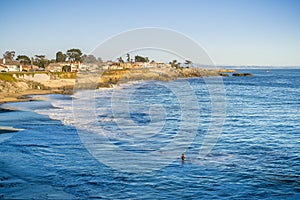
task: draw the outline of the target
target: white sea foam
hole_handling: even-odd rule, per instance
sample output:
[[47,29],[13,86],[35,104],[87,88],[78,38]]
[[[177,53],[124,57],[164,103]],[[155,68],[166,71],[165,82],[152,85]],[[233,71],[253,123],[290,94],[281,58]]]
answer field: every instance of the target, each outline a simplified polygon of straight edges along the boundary
[[[109,99],[113,89],[108,89],[102,90],[85,90],[77,91],[74,95],[70,96],[73,98],[56,98],[54,96],[49,95],[49,97],[46,101],[53,106],[45,108],[39,108],[33,109],[36,113],[49,116],[52,119],[61,121],[65,125],[75,126],[78,129],[85,130],[89,130],[89,132],[102,133],[101,128],[96,125],[99,119],[102,122],[112,122],[116,120],[116,119],[109,117],[109,107],[104,106],[96,108],[95,104],[96,98]],[[108,116],[100,119],[96,115]]]
[[40,114],[49,116],[50,118],[56,120],[60,120],[63,124],[68,125],[74,125],[74,122],[72,114],[72,101],[68,98],[69,99],[65,99],[61,98],[62,99],[55,98],[51,98],[51,95],[48,100],[47,101],[53,106],[49,108],[37,109],[33,110],[39,114]]

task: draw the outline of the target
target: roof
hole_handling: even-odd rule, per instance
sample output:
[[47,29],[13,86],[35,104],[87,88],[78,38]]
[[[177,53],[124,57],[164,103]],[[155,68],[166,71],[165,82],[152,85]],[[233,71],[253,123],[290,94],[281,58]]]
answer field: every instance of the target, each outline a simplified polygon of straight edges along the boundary
[[5,64],[4,62],[4,58],[3,58],[1,59],[0,60],[0,64],[9,65],[20,65],[20,62],[13,60],[5,59]]
[[20,62],[11,60],[5,60],[5,65],[20,65]]
[[51,63],[46,67],[60,67],[62,66],[58,63]]
[[2,64],[0,64],[0,67],[7,68],[8,68],[8,67]]

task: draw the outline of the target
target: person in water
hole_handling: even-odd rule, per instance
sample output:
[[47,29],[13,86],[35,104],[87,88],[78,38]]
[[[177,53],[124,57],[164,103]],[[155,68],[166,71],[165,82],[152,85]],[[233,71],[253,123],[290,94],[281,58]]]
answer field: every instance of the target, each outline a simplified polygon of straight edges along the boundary
[[185,159],[185,156],[183,152],[181,156],[182,161],[186,160]]

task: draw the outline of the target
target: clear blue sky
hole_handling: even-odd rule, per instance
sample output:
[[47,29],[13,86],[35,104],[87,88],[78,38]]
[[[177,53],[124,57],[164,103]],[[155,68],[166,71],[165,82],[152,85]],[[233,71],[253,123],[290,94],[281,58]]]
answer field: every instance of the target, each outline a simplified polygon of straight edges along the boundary
[[133,28],[150,27],[161,27],[176,30],[192,38],[204,47],[212,59],[216,64],[235,65],[269,65],[284,66],[295,65],[300,66],[300,0],[207,0],[183,1],[151,0],[147,1],[135,0],[87,0],[83,1],[77,0],[25,0],[1,0],[0,19],[1,32],[0,36],[0,54],[8,50],[16,50],[16,55],[23,54],[31,56],[38,54],[46,54],[49,58],[53,58],[58,50],[65,51],[70,48],[75,47],[82,49],[83,53],[88,53],[95,48],[97,44],[116,34]]

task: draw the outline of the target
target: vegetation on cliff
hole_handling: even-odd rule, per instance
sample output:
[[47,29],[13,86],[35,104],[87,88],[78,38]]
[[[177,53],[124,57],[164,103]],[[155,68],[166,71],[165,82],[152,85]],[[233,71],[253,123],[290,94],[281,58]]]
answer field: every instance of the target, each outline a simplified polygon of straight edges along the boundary
[[0,80],[11,83],[14,82],[16,82],[16,80],[13,76],[13,74],[9,73],[0,73]]

